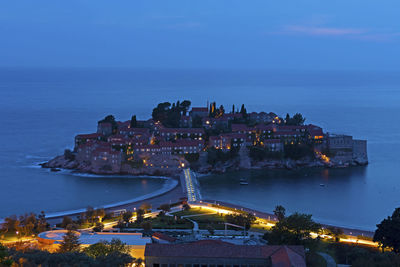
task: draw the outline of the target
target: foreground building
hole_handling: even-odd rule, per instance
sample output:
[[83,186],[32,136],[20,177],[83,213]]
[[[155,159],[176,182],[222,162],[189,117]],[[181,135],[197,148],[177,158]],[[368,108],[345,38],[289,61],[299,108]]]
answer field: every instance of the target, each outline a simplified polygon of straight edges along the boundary
[[[143,237],[141,233],[108,233],[104,232],[98,233],[81,233],[76,231],[75,234],[79,237],[79,241],[83,248],[97,243],[101,241],[107,241],[109,242],[113,239],[120,239],[123,243],[127,244],[130,249],[130,253],[133,257],[138,258],[144,258],[144,253],[146,244],[152,243],[151,238],[147,237]],[[43,232],[38,235],[38,240],[40,244],[46,248],[51,251],[55,251],[59,248],[60,244],[63,240],[64,235],[67,233],[67,230],[55,230],[51,231]]]
[[299,267],[306,267],[304,248],[301,246],[277,246],[255,245],[237,245],[217,240],[203,240],[191,243],[171,244],[147,244],[145,250],[145,265],[148,267],[169,267],[173,266],[178,267],[237,267],[241,266],[256,267],[290,267],[294,266]]

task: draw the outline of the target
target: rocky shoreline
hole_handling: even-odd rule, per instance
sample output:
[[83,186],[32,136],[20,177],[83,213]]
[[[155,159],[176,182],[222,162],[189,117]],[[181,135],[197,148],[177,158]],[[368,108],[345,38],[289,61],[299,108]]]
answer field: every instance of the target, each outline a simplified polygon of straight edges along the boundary
[[119,172],[108,170],[100,170],[92,168],[91,166],[84,163],[81,163],[75,160],[70,160],[65,158],[64,155],[60,155],[46,162],[39,164],[42,168],[48,168],[53,171],[57,171],[60,169],[66,169],[82,173],[94,174],[99,175],[130,175],[139,176],[143,175],[148,176],[166,176],[172,178],[179,178],[180,172],[181,174],[181,169],[167,169],[163,170],[148,168],[133,168],[126,164],[124,164]]
[[[368,164],[368,161],[361,161],[355,160],[343,164],[340,162],[324,162],[318,159],[290,160],[268,160],[256,162],[247,162],[247,164],[243,164],[243,161],[240,157],[236,159],[218,163],[213,166],[201,160],[191,166],[195,171],[201,174],[218,173],[224,173],[230,171],[264,169],[280,169],[295,170],[305,168],[344,168],[356,166],[364,166]],[[39,164],[44,168],[49,168],[53,171],[57,171],[60,169],[65,169],[72,170],[77,172],[102,175],[114,175],[116,174],[141,176],[139,175],[154,176],[166,176],[174,178],[178,178],[181,172],[182,168],[163,168],[165,169],[146,167],[134,168],[127,164],[123,164],[119,172],[108,170],[101,170],[95,169],[85,163],[81,163],[75,160],[66,159],[64,155],[60,155],[46,162]]]

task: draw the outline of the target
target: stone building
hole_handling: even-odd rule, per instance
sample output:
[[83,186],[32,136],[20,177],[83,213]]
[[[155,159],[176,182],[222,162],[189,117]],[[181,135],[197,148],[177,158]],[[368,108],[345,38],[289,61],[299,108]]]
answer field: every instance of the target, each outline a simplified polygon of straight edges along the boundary
[[367,140],[359,140],[353,139],[353,137],[348,135],[344,135],[328,134],[327,143],[329,150],[333,156],[332,156],[331,160],[338,163],[346,164],[354,162],[360,164],[364,164],[368,163],[367,150]]
[[105,136],[111,135],[112,133],[112,124],[109,122],[99,122],[97,128],[97,133],[101,134]]
[[191,117],[194,118],[197,116],[201,117],[202,118],[206,117],[210,114],[209,113],[208,107],[193,107],[190,112],[189,111]]

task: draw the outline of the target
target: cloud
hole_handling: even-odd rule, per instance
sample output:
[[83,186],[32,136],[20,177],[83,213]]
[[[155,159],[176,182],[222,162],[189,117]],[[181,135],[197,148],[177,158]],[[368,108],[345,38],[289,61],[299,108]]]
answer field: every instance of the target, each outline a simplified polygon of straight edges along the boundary
[[367,31],[363,29],[343,28],[318,27],[312,26],[290,25],[284,27],[284,32],[289,33],[294,33],[310,35],[329,36],[355,35],[360,35],[366,33]]
[[400,32],[395,32],[386,30],[374,29],[359,28],[333,27],[328,27],[320,25],[284,25],[279,31],[267,33],[269,34],[309,36],[326,37],[337,38],[341,38],[366,41],[385,42],[392,41],[400,38]]

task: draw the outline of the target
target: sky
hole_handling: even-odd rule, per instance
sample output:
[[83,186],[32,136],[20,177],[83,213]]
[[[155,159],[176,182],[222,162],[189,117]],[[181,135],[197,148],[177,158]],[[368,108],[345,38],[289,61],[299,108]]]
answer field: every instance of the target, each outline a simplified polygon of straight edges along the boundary
[[400,20],[398,16],[400,8],[400,0],[338,0],[332,1],[310,0],[281,0],[277,1],[263,0],[219,0],[183,1],[123,0],[108,1],[100,0],[24,0],[12,1],[2,0],[0,4],[0,67],[53,68],[121,68],[192,69],[283,69],[306,70],[373,70],[400,71]]

